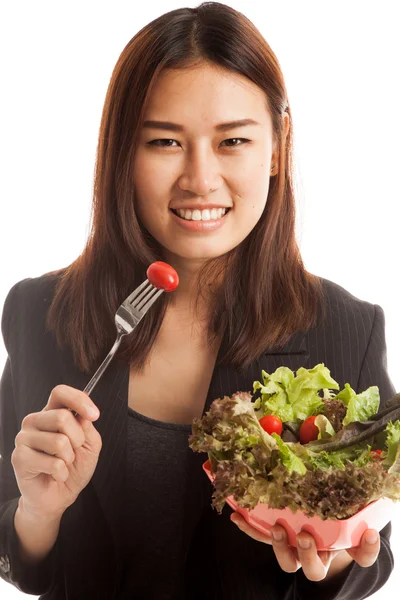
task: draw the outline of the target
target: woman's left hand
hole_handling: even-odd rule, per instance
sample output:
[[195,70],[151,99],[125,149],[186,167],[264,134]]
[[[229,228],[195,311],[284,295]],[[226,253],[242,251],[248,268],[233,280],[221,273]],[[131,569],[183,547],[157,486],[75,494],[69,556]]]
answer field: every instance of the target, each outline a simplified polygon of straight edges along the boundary
[[[296,548],[288,545],[285,527],[275,524],[271,529],[273,536],[261,533],[250,525],[237,513],[232,513],[231,520],[245,533],[257,541],[272,545],[278,562],[281,568],[288,573],[294,573],[301,567],[305,575],[310,581],[320,581],[331,575],[330,567],[333,575],[339,573],[350,564],[353,560],[363,567],[371,566],[377,559],[380,549],[380,537],[377,531],[370,529],[364,532],[359,546],[344,550],[324,551],[317,551],[315,541],[312,535],[306,532],[302,532],[296,537],[297,544]],[[375,535],[376,541],[372,543],[368,543],[368,538],[373,539]],[[331,567],[332,560],[341,554]],[[301,547],[308,544],[309,547]]]

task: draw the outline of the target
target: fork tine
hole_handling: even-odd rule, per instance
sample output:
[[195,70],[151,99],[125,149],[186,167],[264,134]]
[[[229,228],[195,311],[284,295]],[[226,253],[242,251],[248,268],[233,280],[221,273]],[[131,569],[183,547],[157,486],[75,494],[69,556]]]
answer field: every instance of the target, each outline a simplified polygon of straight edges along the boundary
[[165,290],[154,288],[157,290],[155,295],[152,296],[144,306],[139,309],[145,313],[152,305],[163,292]]
[[132,303],[133,301],[139,294],[148,283],[151,283],[146,279],[143,283],[138,286],[126,299],[125,302],[127,302]]
[[136,309],[141,311],[148,301],[160,290],[156,289],[158,288],[152,287],[152,289],[148,291],[147,295],[140,299],[140,301],[134,303],[133,305]]
[[139,309],[139,306],[142,301],[146,301],[147,296],[155,290],[157,289],[149,282],[148,283],[148,284],[135,299],[131,302],[130,303],[133,308]]

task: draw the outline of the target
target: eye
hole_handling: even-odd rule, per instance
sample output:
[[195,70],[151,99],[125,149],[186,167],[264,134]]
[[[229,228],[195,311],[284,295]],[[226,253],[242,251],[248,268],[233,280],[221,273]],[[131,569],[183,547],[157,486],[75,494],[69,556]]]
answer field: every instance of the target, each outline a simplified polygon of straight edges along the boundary
[[231,145],[228,145],[228,147],[235,147],[246,144],[246,143],[250,143],[250,140],[249,140],[245,138],[232,138],[223,141],[226,142],[236,142],[240,141],[241,143],[239,144],[235,143]]
[[162,142],[174,142],[177,140],[167,139],[156,139],[158,140],[153,140],[149,142],[148,141],[148,145],[163,147],[173,147]]
[[[149,142],[148,141],[148,145],[153,146],[165,148],[172,147],[176,147],[171,144],[177,141],[172,139],[157,139]],[[231,139],[223,140],[222,144],[229,142],[233,142],[232,144],[228,144],[227,147],[232,148],[240,146],[252,142],[248,139],[244,138],[229,138]]]

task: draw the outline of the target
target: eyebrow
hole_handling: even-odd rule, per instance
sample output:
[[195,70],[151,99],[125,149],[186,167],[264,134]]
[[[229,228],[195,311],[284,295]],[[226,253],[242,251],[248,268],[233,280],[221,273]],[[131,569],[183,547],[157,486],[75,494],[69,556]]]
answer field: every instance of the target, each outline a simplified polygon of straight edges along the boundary
[[[154,129],[167,130],[177,132],[185,132],[184,126],[174,123],[163,121],[146,120],[143,124],[143,128],[150,129]],[[246,119],[237,120],[230,122],[221,123],[215,126],[215,130],[224,132],[235,128],[247,126],[252,125],[261,125],[256,121],[247,117]]]

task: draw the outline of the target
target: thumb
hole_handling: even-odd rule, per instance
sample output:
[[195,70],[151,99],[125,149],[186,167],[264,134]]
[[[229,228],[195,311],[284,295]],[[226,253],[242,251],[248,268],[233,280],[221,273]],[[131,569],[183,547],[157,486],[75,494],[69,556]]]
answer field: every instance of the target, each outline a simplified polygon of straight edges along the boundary
[[102,446],[102,439],[100,435],[93,422],[85,418],[78,415],[77,419],[78,419],[81,426],[84,432],[86,440],[85,445],[89,446],[88,449],[92,450],[98,454]]

